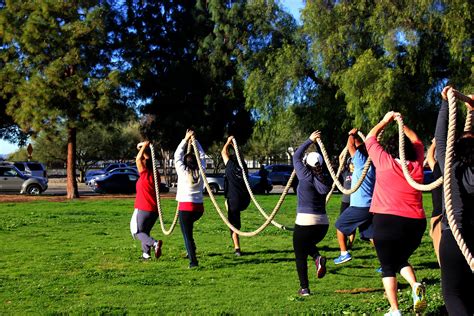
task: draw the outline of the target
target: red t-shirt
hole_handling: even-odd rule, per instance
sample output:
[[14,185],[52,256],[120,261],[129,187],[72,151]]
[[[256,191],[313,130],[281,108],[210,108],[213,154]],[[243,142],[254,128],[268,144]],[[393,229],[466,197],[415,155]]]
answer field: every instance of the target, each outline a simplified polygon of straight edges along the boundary
[[[138,180],[136,183],[136,197],[134,207],[140,210],[145,211],[157,211],[157,204],[154,184],[153,173],[146,169],[141,172]],[[160,180],[160,174],[157,175],[159,182]]]
[[[374,136],[370,136],[365,142],[368,153],[376,169],[376,178],[374,192],[370,209],[370,213],[389,214],[403,217],[419,219],[425,218],[425,215],[422,204],[422,192],[417,190],[410,186],[404,176],[401,164],[385,151]],[[408,163],[407,167],[413,179],[419,183],[423,183],[423,166],[424,148],[422,143],[418,141],[413,143],[417,157],[417,161]]]

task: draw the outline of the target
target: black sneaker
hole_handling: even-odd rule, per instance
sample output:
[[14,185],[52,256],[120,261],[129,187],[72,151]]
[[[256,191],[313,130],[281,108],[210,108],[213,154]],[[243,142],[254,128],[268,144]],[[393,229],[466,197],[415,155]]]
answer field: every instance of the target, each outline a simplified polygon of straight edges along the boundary
[[191,269],[199,266],[198,263],[199,262],[192,262],[189,264],[189,268]]
[[243,255],[242,254],[240,250],[241,249],[235,249],[235,250],[234,254],[239,257]]
[[162,248],[163,242],[162,240],[158,240],[154,249],[155,254],[155,258],[157,259],[160,258],[160,257],[162,253]]
[[298,292],[298,295],[303,296],[308,296],[310,295],[310,291],[309,288],[300,288]]

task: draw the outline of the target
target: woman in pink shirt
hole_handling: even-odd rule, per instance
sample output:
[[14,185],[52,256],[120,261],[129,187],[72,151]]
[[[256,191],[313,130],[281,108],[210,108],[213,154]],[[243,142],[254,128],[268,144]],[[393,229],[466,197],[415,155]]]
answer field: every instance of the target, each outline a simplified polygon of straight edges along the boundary
[[[425,291],[424,286],[416,281],[416,277],[412,266],[408,263],[408,259],[419,246],[426,227],[425,213],[422,206],[422,196],[421,192],[411,187],[405,178],[402,169],[401,162],[386,151],[377,140],[378,134],[392,121],[401,114],[391,111],[386,114],[383,119],[368,134],[365,142],[369,156],[374,164],[376,172],[376,178],[374,192],[370,210],[373,214],[374,242],[376,250],[382,269],[382,281],[391,307],[389,312],[384,315],[400,315],[397,297],[397,284],[396,273],[400,273],[409,283],[412,288],[415,312],[421,312],[426,308]],[[423,145],[414,132],[405,126],[404,130],[405,136],[405,153],[408,170],[416,182],[423,183],[423,171],[424,149]]]

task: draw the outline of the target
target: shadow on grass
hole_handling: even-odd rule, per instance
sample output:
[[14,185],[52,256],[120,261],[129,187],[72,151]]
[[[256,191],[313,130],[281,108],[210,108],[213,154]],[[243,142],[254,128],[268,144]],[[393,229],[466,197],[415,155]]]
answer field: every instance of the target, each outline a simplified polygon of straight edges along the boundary
[[[290,249],[286,250],[282,250],[266,249],[268,250],[256,251],[243,251],[242,253],[244,257],[257,255],[278,254],[284,254],[284,253],[288,254],[292,254],[294,251]],[[206,256],[211,257],[221,256],[225,256],[229,254],[227,253],[220,252],[218,253],[206,253]]]

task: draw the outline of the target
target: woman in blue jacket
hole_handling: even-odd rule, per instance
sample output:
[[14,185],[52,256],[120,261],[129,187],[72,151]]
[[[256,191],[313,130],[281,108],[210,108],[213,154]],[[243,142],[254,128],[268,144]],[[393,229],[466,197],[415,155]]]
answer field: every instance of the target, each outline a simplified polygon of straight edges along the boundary
[[326,196],[330,190],[330,179],[323,167],[323,158],[319,153],[311,152],[305,157],[305,152],[308,147],[316,142],[320,135],[320,131],[315,131],[310,136],[296,151],[293,157],[293,163],[299,182],[297,189],[297,196],[298,200],[297,211],[293,236],[293,245],[295,254],[297,271],[300,282],[300,289],[297,293],[302,296],[310,295],[308,276],[307,257],[311,256],[315,262],[317,278],[322,278],[326,272],[325,264],[326,258],[321,256],[316,245],[324,238],[328,230],[329,222],[325,207]]

